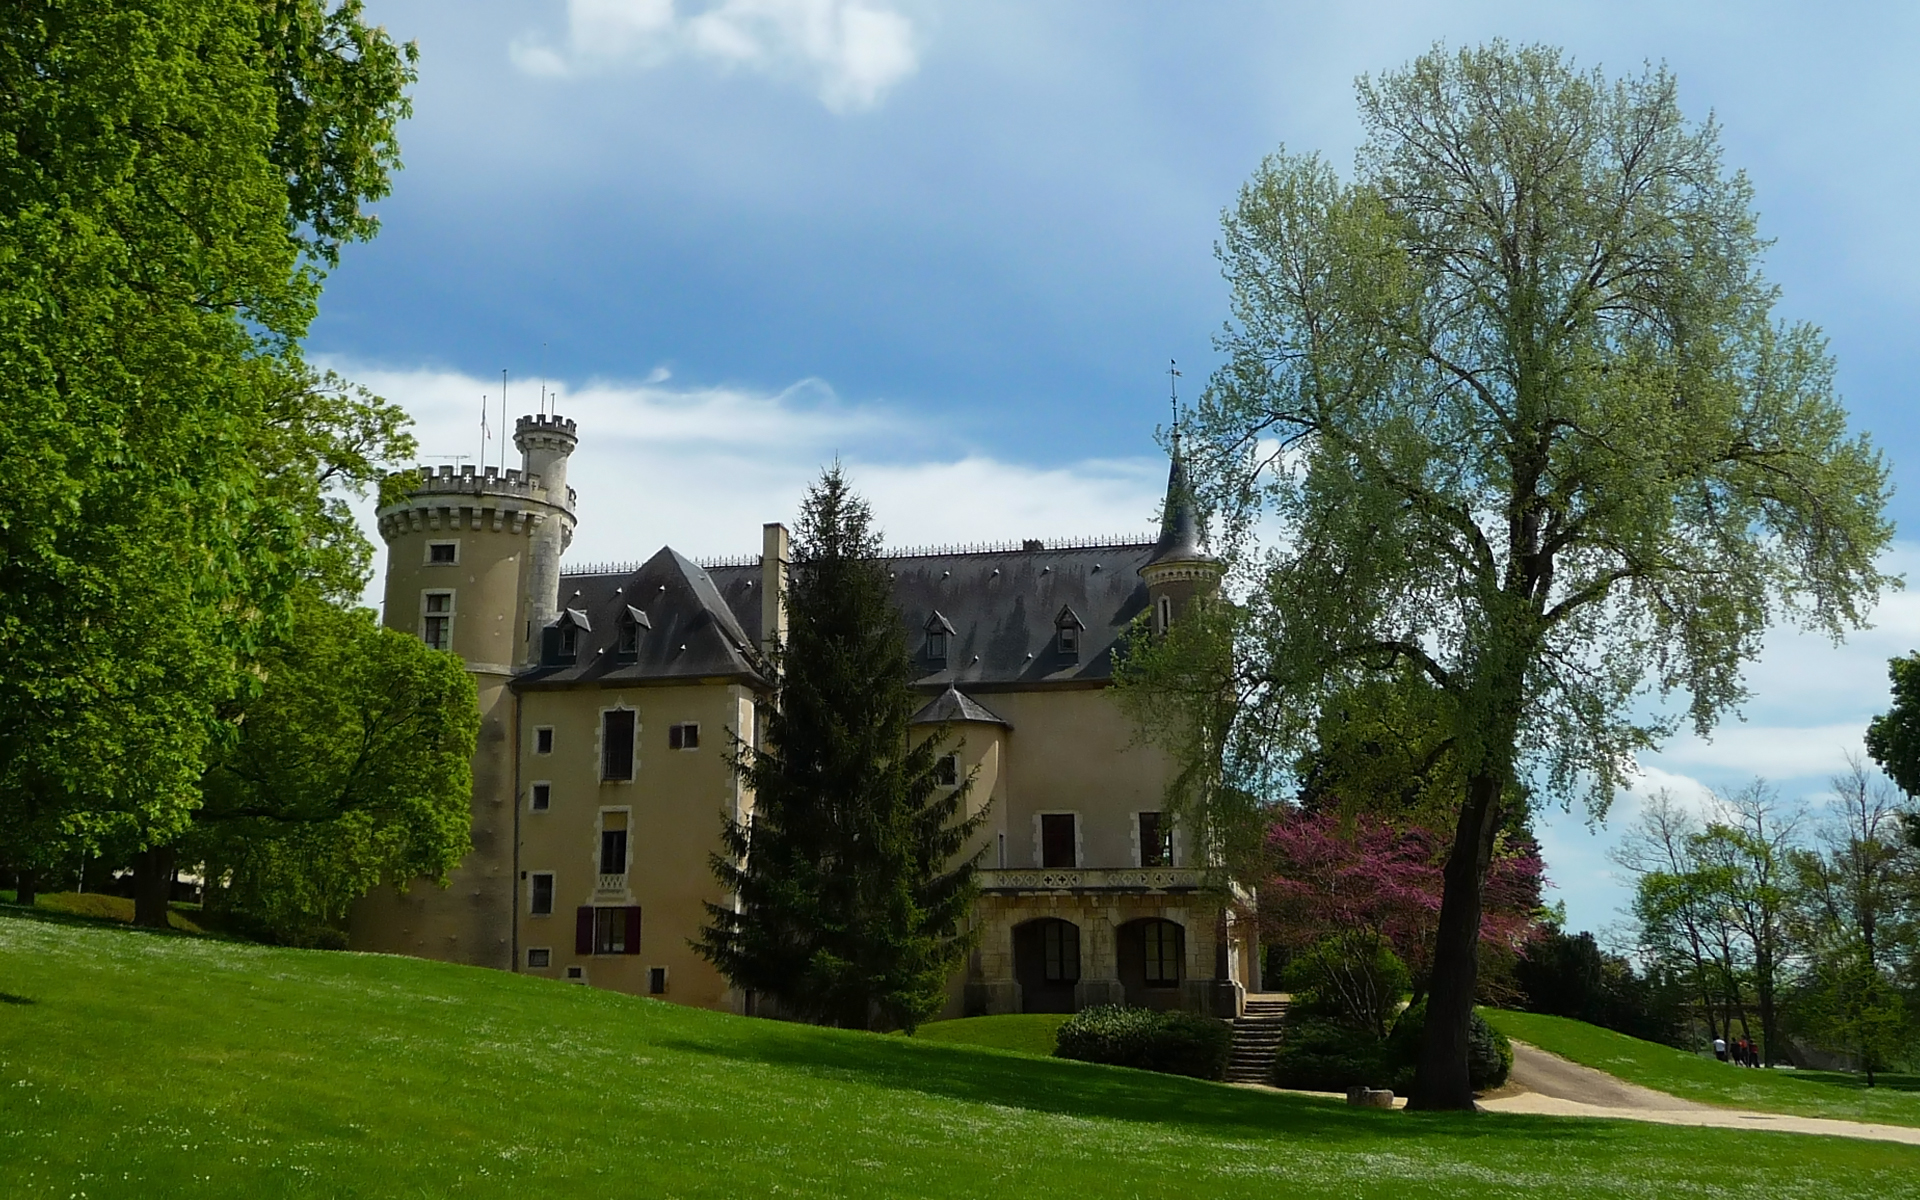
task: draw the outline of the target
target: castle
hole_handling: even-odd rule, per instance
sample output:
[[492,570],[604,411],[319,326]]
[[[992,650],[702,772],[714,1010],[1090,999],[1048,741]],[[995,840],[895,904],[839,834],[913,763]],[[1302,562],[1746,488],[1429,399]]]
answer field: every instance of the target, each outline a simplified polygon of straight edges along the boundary
[[[765,525],[760,556],[702,566],[665,547],[636,568],[567,573],[560,562],[575,529],[575,495],[565,476],[578,437],[575,421],[542,414],[516,422],[521,470],[448,468],[412,475],[404,497],[379,509],[378,528],[388,547],[384,622],[461,657],[476,680],[482,719],[473,772],[473,848],[443,888],[426,881],[374,890],[351,913],[350,946],[507,969],[741,1013],[753,1004],[690,948],[711,904],[731,904],[708,868],[726,816],[744,820],[754,801],[727,761],[732,738],[756,739],[771,692],[753,653],[782,634],[789,537],[781,524]],[[968,804],[990,807],[984,831],[967,852],[979,854],[978,947],[951,983],[945,1015],[1068,1010],[1116,1002],[1238,1015],[1257,968],[1258,948],[1227,902],[1227,883],[1208,870],[1162,810],[1173,763],[1141,738],[1108,692],[1117,642],[1142,611],[1161,629],[1219,584],[1221,564],[1206,552],[1176,447],[1159,539],[1083,544],[1028,540],[1009,547],[899,553],[888,562],[926,702],[914,725],[951,732],[948,779],[974,778]]]

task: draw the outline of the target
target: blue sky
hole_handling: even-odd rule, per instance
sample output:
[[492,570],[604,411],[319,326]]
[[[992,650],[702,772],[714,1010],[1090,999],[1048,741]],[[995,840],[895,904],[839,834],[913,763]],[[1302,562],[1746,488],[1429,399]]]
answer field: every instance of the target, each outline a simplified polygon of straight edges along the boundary
[[[1349,163],[1357,137],[1353,77],[1398,66],[1436,42],[1549,41],[1618,73],[1663,60],[1678,74],[1687,111],[1720,120],[1728,161],[1753,177],[1784,317],[1816,321],[1830,334],[1848,406],[1891,457],[1903,530],[1920,446],[1906,413],[1920,307],[1916,75],[1920,10],[1894,5],[1543,3],[1173,5],[894,0],[369,0],[370,16],[421,47],[421,80],[381,238],[347,252],[309,343],[315,357],[403,402],[419,417],[424,455],[477,454],[482,393],[498,411],[501,369],[510,371],[510,416],[534,407],[543,373],[584,435],[572,476],[583,503],[575,560],[641,558],[666,541],[693,555],[752,552],[761,520],[783,519],[820,463],[843,454],[895,543],[1131,532],[1148,528],[1164,473],[1152,437],[1165,416],[1165,363],[1179,358],[1189,390],[1205,379],[1226,298],[1211,251],[1220,212],[1262,156],[1283,145]],[[1782,633],[1756,666],[1746,720],[1646,759],[1647,781],[1692,795],[1766,773],[1790,795],[1814,796],[1885,697],[1884,659],[1920,644],[1920,606],[1899,595],[1845,648]],[[1636,807],[1628,794],[1598,836],[1573,815],[1544,822],[1550,868],[1576,926],[1605,926],[1624,894],[1601,853]]]

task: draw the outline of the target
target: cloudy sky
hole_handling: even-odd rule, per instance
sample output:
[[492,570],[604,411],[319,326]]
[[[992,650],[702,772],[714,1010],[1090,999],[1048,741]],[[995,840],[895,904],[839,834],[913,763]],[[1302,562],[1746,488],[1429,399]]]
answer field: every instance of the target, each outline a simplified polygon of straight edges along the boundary
[[[368,0],[370,16],[422,49],[416,118],[403,129],[405,163],[376,243],[352,248],[330,283],[312,354],[412,409],[428,456],[479,455],[482,395],[498,414],[505,369],[510,417],[537,405],[543,377],[583,432],[573,471],[583,518],[573,559],[640,559],[665,542],[694,556],[753,552],[761,521],[788,518],[807,479],[837,453],[850,466],[895,545],[1145,531],[1164,475],[1152,438],[1166,411],[1166,362],[1178,358],[1190,389],[1205,378],[1226,298],[1211,251],[1220,212],[1262,156],[1283,145],[1348,163],[1357,138],[1353,78],[1398,66],[1436,42],[1548,41],[1617,72],[1664,61],[1678,74],[1687,111],[1721,121],[1728,160],[1753,177],[1784,317],[1816,321],[1830,334],[1849,408],[1891,456],[1904,531],[1919,440],[1906,416],[1920,306],[1916,76],[1920,9],[1891,5],[1601,3],[1159,4],[901,0]],[[1815,798],[1885,697],[1885,658],[1920,645],[1920,597],[1896,596],[1844,647],[1782,631],[1750,674],[1755,699],[1708,742],[1686,736],[1646,762],[1646,783],[1694,795],[1768,775],[1787,795]],[[1637,804],[1627,793],[1596,833],[1575,813],[1544,821],[1550,868],[1576,926],[1607,926],[1625,894],[1603,854]],[[1904,543],[1896,567],[1920,560]]]

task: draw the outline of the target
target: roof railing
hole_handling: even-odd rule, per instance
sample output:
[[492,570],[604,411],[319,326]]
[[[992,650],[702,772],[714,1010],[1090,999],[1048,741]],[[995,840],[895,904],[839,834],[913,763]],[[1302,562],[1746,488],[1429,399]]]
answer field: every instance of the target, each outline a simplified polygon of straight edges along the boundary
[[[1022,539],[1003,541],[884,548],[882,557],[889,560],[974,554],[1024,553],[1105,548],[1135,548],[1154,545],[1157,539],[1153,534],[1124,534],[1050,539]],[[632,574],[644,565],[644,561],[607,560],[566,564],[563,574],[567,576]],[[759,566],[761,559],[759,554],[696,557],[692,560],[703,570]]]

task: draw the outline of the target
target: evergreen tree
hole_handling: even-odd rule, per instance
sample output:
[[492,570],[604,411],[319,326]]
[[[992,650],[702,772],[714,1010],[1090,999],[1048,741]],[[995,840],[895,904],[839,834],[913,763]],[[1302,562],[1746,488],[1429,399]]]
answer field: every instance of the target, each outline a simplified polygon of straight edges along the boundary
[[984,815],[963,816],[968,780],[950,788],[935,782],[946,730],[910,745],[908,720],[918,705],[902,622],[869,511],[835,464],[809,492],[800,516],[788,596],[788,632],[766,666],[777,685],[763,743],[739,745],[734,767],[755,796],[748,822],[729,821],[723,835],[726,854],[713,856],[714,875],[738,898],[736,907],[708,905],[712,920],[694,946],[737,986],[772,998],[788,1013],[844,1027],[910,1030],[940,1010],[950,975],[970,948],[971,938],[961,929],[975,892],[973,860],[952,861],[981,826]]

